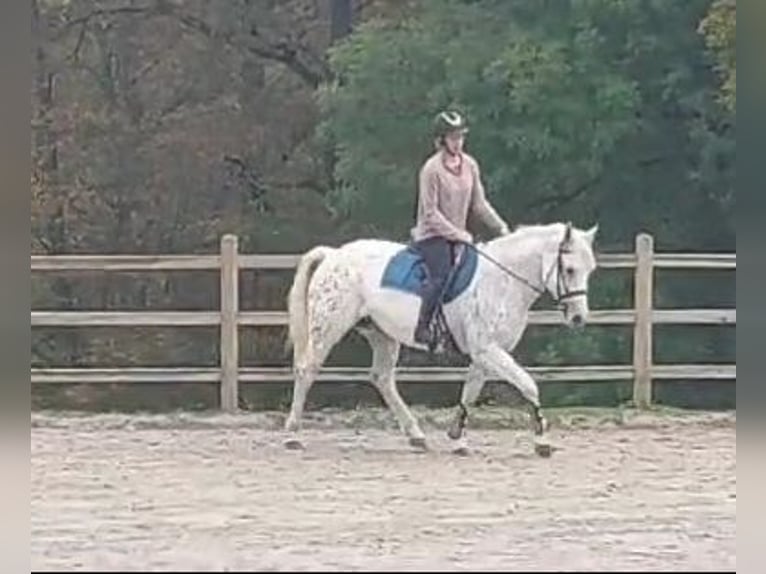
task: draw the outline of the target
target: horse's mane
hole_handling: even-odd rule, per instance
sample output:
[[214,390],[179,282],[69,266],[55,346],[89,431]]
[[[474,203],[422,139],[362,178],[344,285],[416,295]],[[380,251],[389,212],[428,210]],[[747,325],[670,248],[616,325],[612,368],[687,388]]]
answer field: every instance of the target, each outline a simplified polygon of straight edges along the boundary
[[514,243],[521,241],[556,235],[563,233],[565,224],[558,222],[543,224],[522,224],[515,227],[511,234],[495,238],[495,240],[483,243],[491,243],[497,240],[503,240],[503,244],[509,240]]
[[565,228],[565,224],[560,222],[553,222],[555,223],[519,225],[513,230],[511,234],[497,237],[494,239],[483,243],[484,247],[489,247],[493,244],[498,247],[505,248],[522,245],[526,242],[555,237],[560,237],[563,233]]
[[515,228],[512,235],[517,235],[519,238],[543,235],[549,235],[554,232],[558,233],[563,231],[565,224],[560,222],[553,222],[555,223],[519,225]]

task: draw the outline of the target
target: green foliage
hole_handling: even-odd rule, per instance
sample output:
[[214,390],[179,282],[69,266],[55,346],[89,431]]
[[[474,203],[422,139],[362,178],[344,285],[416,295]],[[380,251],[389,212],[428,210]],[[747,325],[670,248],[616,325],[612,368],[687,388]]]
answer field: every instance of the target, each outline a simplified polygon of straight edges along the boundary
[[[479,161],[490,199],[512,224],[568,219],[583,227],[599,222],[598,251],[628,251],[638,231],[653,233],[658,251],[735,251],[734,217],[736,65],[735,56],[735,2],[723,0],[374,0],[358,2],[353,34],[330,46],[328,14],[310,0],[220,2],[145,0],[138,4],[116,0],[33,1],[32,249],[39,253],[215,252],[221,233],[238,233],[242,251],[296,253],[320,242],[334,244],[366,234],[405,240],[411,228],[418,168],[433,150],[429,127],[437,110],[458,105],[472,122],[467,148]],[[125,280],[118,276],[78,279],[40,275],[32,285],[35,308],[211,308],[215,303],[214,276],[184,275]],[[34,361],[51,365],[213,362],[214,334],[120,335],[101,331],[42,330],[32,342]],[[521,345],[523,363],[625,362],[631,346],[629,332],[592,328],[580,333],[531,328]],[[686,325],[668,335],[658,332],[658,358],[670,361],[734,356],[734,337]],[[656,303],[666,307],[727,305],[736,300],[734,282],[682,277],[675,281],[657,280]],[[244,278],[242,300],[249,308],[282,309],[290,274],[253,273]],[[630,272],[597,272],[591,287],[592,308],[623,308],[631,305]],[[243,342],[247,364],[284,364],[281,330],[250,330]],[[552,401],[593,400],[603,390],[606,401],[623,399],[609,384],[590,387],[563,385],[550,396]],[[346,364],[368,364],[367,347],[350,340],[332,357]],[[447,362],[419,355],[423,364]]]
[[514,207],[576,190],[599,174],[622,137],[636,129],[636,112],[640,98],[635,81],[616,72],[603,62],[602,37],[596,27],[576,18],[563,35],[557,31],[557,13],[533,29],[522,28],[524,11],[530,9],[531,3],[497,3],[490,11],[481,3],[429,1],[422,4],[420,12],[394,26],[373,21],[331,51],[330,63],[338,79],[321,90],[322,133],[337,143],[336,177],[340,184],[335,196],[351,217],[374,220],[383,232],[405,233],[414,199],[417,168],[432,150],[429,134],[430,119],[442,108],[456,105],[466,113],[471,124],[470,149],[479,159],[488,188],[499,207],[517,221],[524,216]]
[[[431,118],[443,107],[458,106],[466,113],[472,126],[467,147],[479,160],[490,197],[507,218],[515,222],[568,218],[585,225],[597,218],[602,224],[601,240],[624,249],[637,231],[649,228],[662,240],[688,244],[710,231],[711,220],[724,216],[724,230],[715,242],[733,240],[734,231],[728,208],[733,188],[733,136],[730,123],[713,105],[714,93],[703,43],[695,28],[707,9],[707,2],[584,0],[564,2],[425,1],[405,17],[392,21],[372,21],[358,27],[355,33],[329,52],[334,81],[320,87],[320,135],[336,149],[335,186],[329,198],[351,220],[372,223],[375,232],[403,237],[411,224],[418,168],[432,150],[428,129]],[[699,229],[684,218],[688,208],[704,212]]]
[[[465,112],[471,125],[467,148],[479,160],[490,199],[512,223],[525,223],[537,220],[570,219],[584,226],[596,220],[602,225],[598,248],[628,250],[637,231],[651,230],[659,250],[734,248],[733,197],[735,139],[731,119],[716,103],[717,87],[697,25],[709,10],[709,2],[589,0],[553,1],[491,1],[425,0],[400,19],[369,21],[330,51],[329,61],[335,80],[320,87],[320,136],[336,149],[335,182],[330,199],[350,221],[369,223],[374,234],[406,240],[413,218],[417,170],[433,149],[429,134],[430,121],[438,110],[455,105]],[[541,333],[533,328],[525,340],[525,363],[627,362],[631,344],[630,334],[590,331],[586,334]],[[610,276],[595,279],[591,306],[606,308],[627,306],[625,278]],[[659,286],[658,297],[671,305],[690,296],[687,284],[680,290]],[[709,345],[722,344],[713,336]]]

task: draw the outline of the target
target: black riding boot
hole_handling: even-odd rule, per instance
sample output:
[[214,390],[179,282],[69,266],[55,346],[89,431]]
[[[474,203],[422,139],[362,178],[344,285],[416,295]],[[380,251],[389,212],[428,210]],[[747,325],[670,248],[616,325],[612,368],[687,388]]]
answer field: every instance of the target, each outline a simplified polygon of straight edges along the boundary
[[435,299],[439,290],[437,285],[429,284],[422,296],[422,298],[417,325],[414,334],[414,338],[415,342],[428,345],[430,351],[433,351],[436,342],[433,334],[430,328],[430,324],[435,306]]
[[429,325],[441,294],[442,288],[448,276],[452,260],[452,247],[447,239],[440,237],[432,237],[416,243],[417,250],[421,253],[426,265],[428,276],[421,295],[421,304],[418,322],[414,335],[414,340],[418,343],[428,345],[430,352],[434,350],[436,343],[435,338],[430,331]]

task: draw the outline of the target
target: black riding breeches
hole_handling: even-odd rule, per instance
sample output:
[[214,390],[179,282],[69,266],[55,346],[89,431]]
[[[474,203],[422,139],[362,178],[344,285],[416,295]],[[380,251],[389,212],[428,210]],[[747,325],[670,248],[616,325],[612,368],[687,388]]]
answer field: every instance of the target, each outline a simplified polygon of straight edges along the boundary
[[432,237],[418,242],[414,245],[424,259],[428,272],[428,277],[424,285],[422,296],[423,301],[421,309],[421,318],[430,319],[451,270],[454,254],[454,243],[442,237]]

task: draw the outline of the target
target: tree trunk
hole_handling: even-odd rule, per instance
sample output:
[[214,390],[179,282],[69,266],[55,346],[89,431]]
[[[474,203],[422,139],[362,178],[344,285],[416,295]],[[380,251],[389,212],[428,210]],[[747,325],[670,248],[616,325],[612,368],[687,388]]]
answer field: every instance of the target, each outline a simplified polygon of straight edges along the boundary
[[352,27],[353,14],[352,11],[351,0],[331,0],[331,42],[335,42],[350,34]]

